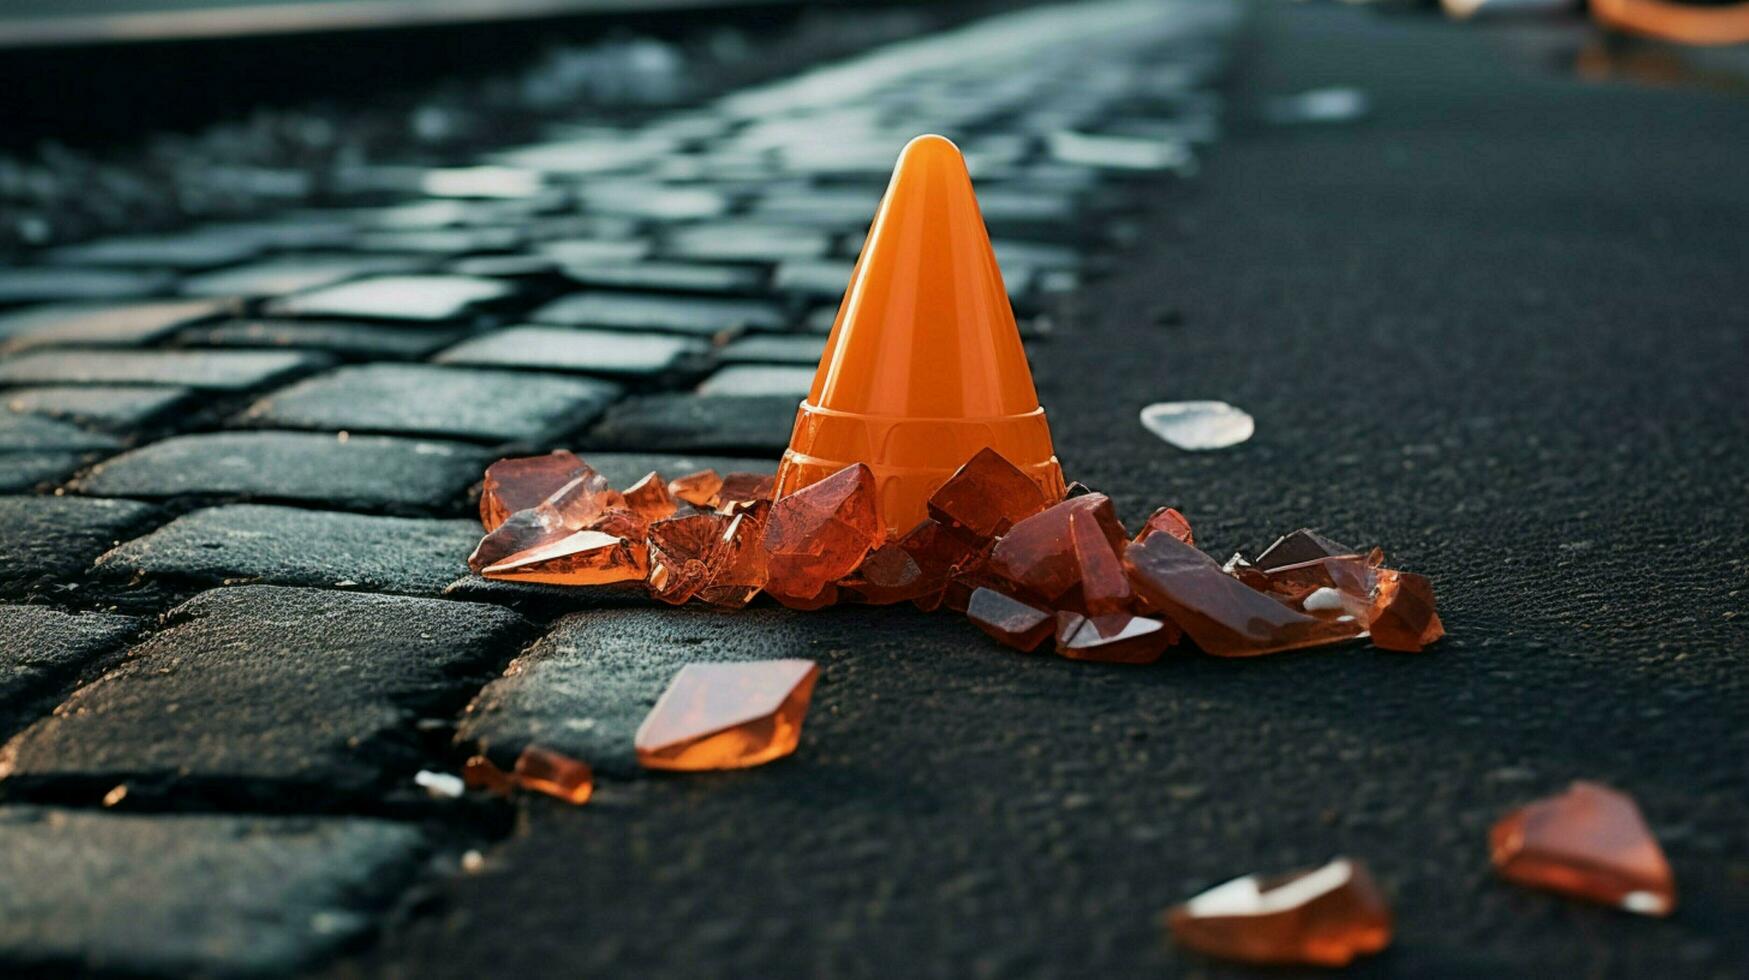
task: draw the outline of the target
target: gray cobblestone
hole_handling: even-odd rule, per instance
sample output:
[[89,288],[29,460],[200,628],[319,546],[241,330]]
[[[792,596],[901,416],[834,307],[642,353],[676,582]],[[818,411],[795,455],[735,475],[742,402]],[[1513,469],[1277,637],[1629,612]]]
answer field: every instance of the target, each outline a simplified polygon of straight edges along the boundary
[[150,425],[189,403],[192,392],[179,388],[46,386],[11,390],[0,394],[0,405],[11,412],[41,415],[111,430],[129,431]]
[[[0,634],[7,638],[0,646],[0,729],[9,734],[17,729],[39,699],[56,694],[59,688],[71,682],[94,657],[117,648],[140,624],[130,617],[102,614],[70,614],[46,606],[0,605]],[[51,705],[40,705],[43,714]]]
[[528,630],[520,616],[498,608],[440,600],[247,585],[204,592],[170,612],[164,629],[133,648],[119,666],[71,694],[52,716],[38,720],[0,749],[0,789],[10,797],[95,802],[119,784],[136,801],[184,808],[215,805],[302,811],[369,803],[427,762],[415,718],[450,716],[517,648]]
[[119,540],[131,536],[153,520],[156,512],[151,506],[139,502],[48,496],[0,496],[0,556],[0,593],[12,596],[27,591],[40,580],[77,581],[96,559]]
[[706,452],[746,452],[776,455],[788,446],[799,400],[792,396],[717,396],[678,394],[664,394],[633,398],[616,405],[588,435],[584,444],[605,449],[640,450],[673,453]]
[[285,351],[124,351],[59,349],[28,352],[0,361],[0,384],[154,384],[218,390],[241,390],[259,386],[324,364],[326,359],[317,354]]

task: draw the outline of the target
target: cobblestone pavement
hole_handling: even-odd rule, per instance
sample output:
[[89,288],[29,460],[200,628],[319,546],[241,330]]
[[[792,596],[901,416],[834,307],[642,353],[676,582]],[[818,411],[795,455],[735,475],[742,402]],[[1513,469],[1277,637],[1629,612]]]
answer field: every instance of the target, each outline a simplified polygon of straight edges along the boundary
[[506,761],[533,738],[580,754],[611,783],[637,783],[628,736],[675,663],[850,645],[859,620],[758,609],[738,618],[648,607],[639,597],[483,582],[467,573],[479,473],[495,457],[567,445],[622,485],[650,470],[772,469],[897,149],[918,132],[943,131],[967,150],[1012,298],[1036,353],[1060,342],[1055,319],[1113,246],[1141,231],[1126,217],[1140,188],[1155,195],[1188,172],[1219,128],[1218,80],[1233,12],[1223,6],[1114,0],[1024,9],[682,108],[553,122],[542,138],[432,165],[373,164],[350,173],[357,192],[335,206],[45,248],[0,271],[0,623],[8,638],[0,659],[0,828],[0,963],[14,969],[230,974],[295,972],[365,943],[478,850],[489,852],[511,827],[511,807],[431,798],[413,782],[419,770],[452,771],[477,748]]

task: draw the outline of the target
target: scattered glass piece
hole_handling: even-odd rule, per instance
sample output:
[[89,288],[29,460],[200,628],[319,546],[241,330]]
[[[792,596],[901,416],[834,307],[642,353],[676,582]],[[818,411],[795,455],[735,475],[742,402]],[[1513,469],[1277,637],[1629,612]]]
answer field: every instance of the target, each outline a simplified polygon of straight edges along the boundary
[[662,601],[675,604],[684,604],[707,584],[720,561],[726,532],[732,519],[716,513],[700,513],[680,516],[651,523],[648,532],[649,569],[647,583],[653,595]]
[[486,469],[480,502],[481,521],[488,532],[496,529],[513,513],[537,506],[566,484],[591,471],[580,459],[568,451],[559,450],[547,455],[504,459],[495,462]]
[[1058,611],[1056,625],[1056,652],[1069,659],[1116,663],[1144,664],[1157,660],[1179,637],[1178,629],[1159,619],[1122,613],[1086,616],[1070,611]]
[[1124,546],[1127,536],[1108,497],[1097,492],[1065,500],[1017,523],[996,543],[989,560],[989,571],[1028,595],[1053,602],[1079,584],[1080,573],[1070,533],[1070,520],[1078,515],[1091,520],[1115,552]]
[[1665,856],[1632,798],[1597,782],[1577,781],[1564,793],[1530,803],[1506,815],[1493,826],[1490,836],[1491,857],[1496,870],[1504,877],[1519,884],[1556,891],[1576,898],[1613,905],[1642,915],[1669,916],[1676,902],[1674,878]]
[[644,543],[593,530],[585,530],[573,533],[553,543],[522,552],[483,569],[481,575],[490,579],[564,585],[597,585],[645,579],[648,571],[647,551]]
[[592,796],[594,785],[593,771],[587,764],[554,751],[532,745],[525,748],[514,764],[513,777],[516,785],[526,790],[545,794],[575,805],[583,805]]
[[1001,455],[987,448],[977,453],[928,498],[927,507],[929,516],[941,524],[983,540],[1006,534],[1013,525],[1045,509],[1049,502],[1036,483]]
[[1422,575],[1385,569],[1379,571],[1376,594],[1371,607],[1368,623],[1374,645],[1384,649],[1403,652],[1419,652],[1444,636],[1443,625],[1436,611],[1431,582]]
[[1127,548],[1126,559],[1135,589],[1147,603],[1165,613],[1206,653],[1230,657],[1253,656],[1346,641],[1366,633],[1362,621],[1330,622],[1300,612],[1228,575],[1207,555],[1167,534],[1157,534]]
[[1327,557],[1359,554],[1356,550],[1336,542],[1309,528],[1302,528],[1279,538],[1260,554],[1254,564],[1256,568],[1267,571],[1283,566],[1303,563]]
[[486,568],[527,552],[552,546],[572,533],[589,526],[611,510],[624,508],[624,497],[611,488],[600,474],[584,465],[584,473],[564,485],[536,506],[513,513],[483,538],[468,560],[470,568],[483,574]]
[[1167,926],[1176,941],[1207,955],[1254,964],[1304,964],[1339,968],[1350,963],[1357,956],[1378,953],[1389,944],[1392,933],[1391,913],[1369,871],[1359,862],[1341,857],[1320,868],[1271,877],[1248,875],[1215,887],[1167,911]]
[[727,769],[757,766],[794,752],[820,670],[810,660],[786,659],[731,663],[694,663],[681,668],[641,725],[634,740],[639,763],[647,768],[683,771]]
[[715,506],[724,481],[714,470],[708,469],[677,478],[669,483],[668,490],[672,496],[697,507],[709,509]]
[[1038,608],[989,588],[976,588],[967,603],[966,615],[978,628],[1004,644],[1029,653],[1034,650],[1056,630],[1056,618],[1052,612]]
[[508,795],[515,786],[514,779],[483,755],[476,755],[469,758],[463,765],[462,778],[466,788],[488,792],[501,796]]
[[781,601],[787,599],[806,603],[836,581],[852,574],[869,551],[880,545],[885,529],[876,507],[874,476],[867,466],[858,463],[774,502],[765,530],[764,545],[768,553],[768,591]]
[[1140,418],[1144,427],[1169,444],[1186,451],[1201,451],[1227,448],[1247,441],[1254,434],[1254,420],[1249,414],[1223,401],[1201,401],[1162,402],[1149,405],[1141,411]]
[[422,770],[415,774],[414,782],[434,798],[447,799],[458,798],[465,794],[466,786],[463,779],[452,774]]
[[1194,536],[1190,525],[1182,513],[1172,507],[1161,507],[1152,513],[1134,539],[1137,544],[1155,533],[1167,533],[1188,545],[1194,545]]

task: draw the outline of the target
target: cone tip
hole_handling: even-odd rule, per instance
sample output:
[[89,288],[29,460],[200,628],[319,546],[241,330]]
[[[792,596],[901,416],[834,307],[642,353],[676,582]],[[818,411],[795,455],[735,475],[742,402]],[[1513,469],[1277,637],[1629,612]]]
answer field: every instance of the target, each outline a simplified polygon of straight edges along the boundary
[[907,143],[900,155],[900,164],[917,159],[946,159],[963,160],[963,155],[955,143],[943,136],[935,134],[924,134],[915,137]]

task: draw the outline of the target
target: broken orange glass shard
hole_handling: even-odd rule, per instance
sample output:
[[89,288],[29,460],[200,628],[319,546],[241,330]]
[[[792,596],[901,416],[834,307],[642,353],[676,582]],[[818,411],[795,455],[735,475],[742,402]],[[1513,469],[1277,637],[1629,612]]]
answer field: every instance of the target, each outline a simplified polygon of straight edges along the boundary
[[1632,797],[1598,783],[1578,781],[1562,794],[1539,800],[1512,811],[1495,824],[1490,835],[1491,858],[1497,871],[1508,880],[1647,915],[1666,916],[1674,909],[1676,898],[1673,876],[1665,856]]
[[1358,956],[1378,953],[1390,943],[1393,919],[1382,894],[1367,869],[1359,861],[1339,858],[1319,868],[1275,876],[1248,875],[1215,887],[1167,911],[1167,925],[1175,941],[1207,955],[1251,964],[1345,966]]
[[796,749],[819,671],[814,661],[794,659],[686,665],[677,673],[636,732],[635,747],[639,763],[649,769],[688,771],[746,768],[786,756]]

